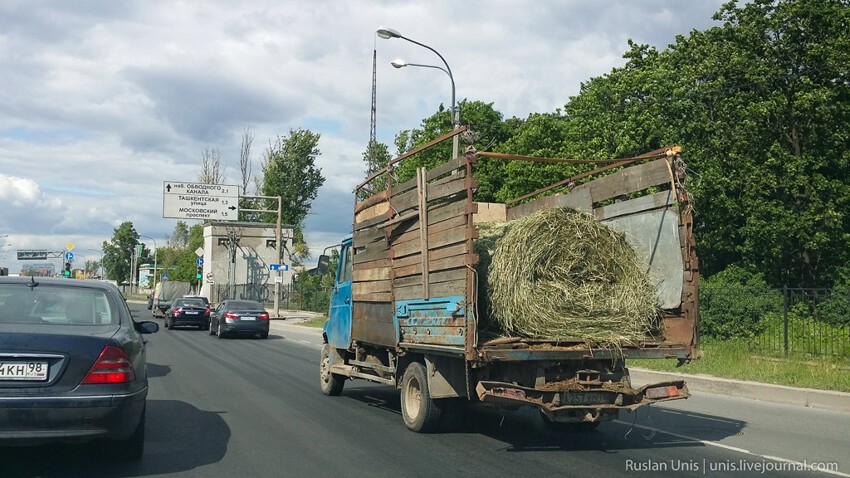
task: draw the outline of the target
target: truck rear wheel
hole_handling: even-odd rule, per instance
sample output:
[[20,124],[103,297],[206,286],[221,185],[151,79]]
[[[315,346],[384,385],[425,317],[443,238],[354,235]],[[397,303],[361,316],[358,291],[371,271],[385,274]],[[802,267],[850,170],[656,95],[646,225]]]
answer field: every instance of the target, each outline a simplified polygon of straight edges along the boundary
[[432,432],[438,429],[441,423],[443,409],[430,395],[425,368],[420,362],[412,362],[407,367],[403,377],[401,389],[401,409],[405,425],[412,431],[425,433]]
[[345,377],[331,373],[330,368],[330,360],[331,346],[327,343],[323,345],[321,353],[320,372],[320,385],[322,393],[329,396],[337,396],[341,394],[345,383]]

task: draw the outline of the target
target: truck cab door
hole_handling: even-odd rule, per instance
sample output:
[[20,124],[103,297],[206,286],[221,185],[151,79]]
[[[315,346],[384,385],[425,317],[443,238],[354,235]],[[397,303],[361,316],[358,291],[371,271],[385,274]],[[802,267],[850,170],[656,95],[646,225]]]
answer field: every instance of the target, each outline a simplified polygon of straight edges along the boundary
[[351,341],[351,311],[352,299],[351,292],[352,280],[351,247],[352,243],[350,239],[342,243],[335,282],[332,294],[329,318],[325,325],[325,331],[330,345],[335,348],[348,349]]

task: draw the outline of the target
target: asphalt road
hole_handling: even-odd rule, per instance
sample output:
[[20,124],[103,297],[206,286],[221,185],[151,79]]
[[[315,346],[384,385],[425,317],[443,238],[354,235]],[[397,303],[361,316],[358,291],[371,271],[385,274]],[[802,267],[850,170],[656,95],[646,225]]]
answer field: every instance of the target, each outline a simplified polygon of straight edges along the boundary
[[[849,414],[769,404],[704,394],[627,414],[589,434],[569,434],[547,430],[533,411],[500,413],[496,410],[473,410],[451,432],[429,435],[406,431],[400,415],[398,393],[390,387],[359,381],[348,381],[341,397],[325,397],[318,389],[319,334],[312,330],[273,321],[269,339],[218,339],[200,330],[162,330],[149,338],[148,356],[150,380],[145,457],[137,464],[123,464],[104,459],[96,446],[58,445],[30,448],[0,448],[0,476],[78,477],[185,476],[213,477],[358,476],[380,477],[457,476],[653,476],[673,474],[688,476],[850,476],[847,433],[850,428]],[[821,464],[838,466],[827,473],[799,468]],[[143,305],[131,305],[138,319],[150,318]]]

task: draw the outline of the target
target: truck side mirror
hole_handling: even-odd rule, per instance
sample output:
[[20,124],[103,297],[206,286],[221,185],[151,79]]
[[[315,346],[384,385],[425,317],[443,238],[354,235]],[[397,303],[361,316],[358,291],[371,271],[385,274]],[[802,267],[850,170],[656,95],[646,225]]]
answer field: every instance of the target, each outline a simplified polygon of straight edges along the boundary
[[318,276],[322,276],[328,273],[329,264],[330,258],[326,255],[320,255],[318,259],[317,270]]

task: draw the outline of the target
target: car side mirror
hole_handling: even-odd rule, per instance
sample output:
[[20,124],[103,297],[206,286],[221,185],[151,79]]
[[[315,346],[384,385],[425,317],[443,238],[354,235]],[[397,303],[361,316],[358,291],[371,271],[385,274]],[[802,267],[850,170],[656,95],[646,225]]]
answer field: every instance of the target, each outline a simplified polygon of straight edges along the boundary
[[318,259],[317,270],[319,276],[322,276],[328,273],[330,257],[326,255],[320,255]]
[[135,327],[138,332],[142,334],[152,334],[158,332],[159,328],[159,324],[155,322],[151,321],[142,321],[136,323]]

